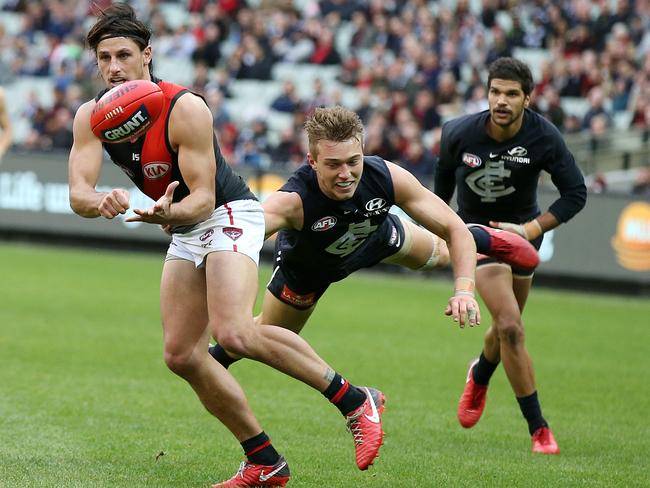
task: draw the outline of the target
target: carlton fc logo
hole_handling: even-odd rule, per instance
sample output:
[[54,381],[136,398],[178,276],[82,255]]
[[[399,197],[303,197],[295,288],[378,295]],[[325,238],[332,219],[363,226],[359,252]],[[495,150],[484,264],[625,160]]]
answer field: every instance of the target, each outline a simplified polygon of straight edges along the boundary
[[317,221],[311,226],[311,230],[317,232],[327,231],[335,226],[337,222],[336,218],[332,216],[327,216],[322,218]]
[[166,175],[169,171],[171,167],[170,163],[159,161],[155,161],[146,164],[142,167],[143,174],[147,179],[154,180],[159,179]]
[[481,158],[479,156],[469,153],[463,153],[462,156],[462,162],[466,165],[471,168],[475,168],[481,166],[482,162]]

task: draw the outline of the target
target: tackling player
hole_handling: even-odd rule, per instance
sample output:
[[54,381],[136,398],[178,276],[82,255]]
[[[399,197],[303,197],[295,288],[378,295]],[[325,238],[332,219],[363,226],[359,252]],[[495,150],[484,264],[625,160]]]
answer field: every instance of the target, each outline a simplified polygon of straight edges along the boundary
[[[398,264],[416,270],[427,270],[453,263],[455,291],[449,299],[445,313],[454,317],[461,327],[480,323],[479,307],[474,297],[474,276],[476,249],[522,266],[533,268],[538,262],[537,252],[526,240],[516,235],[480,226],[467,227],[453,211],[406,170],[377,156],[364,156],[362,145],[364,128],[357,114],[338,106],[316,109],[305,125],[309,143],[308,164],[298,169],[281,189],[267,198],[264,203],[267,237],[278,231],[274,269],[266,291],[258,323],[278,325],[300,332],[315,308],[318,301],[331,283],[341,280],[356,270],[383,262]],[[234,361],[219,344],[211,348],[212,355],[226,367]],[[423,227],[388,212],[392,205],[397,205]]]

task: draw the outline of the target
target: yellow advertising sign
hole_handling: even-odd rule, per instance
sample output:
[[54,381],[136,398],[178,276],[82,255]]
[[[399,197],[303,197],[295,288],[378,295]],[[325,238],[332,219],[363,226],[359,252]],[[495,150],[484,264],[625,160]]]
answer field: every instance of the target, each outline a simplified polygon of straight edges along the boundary
[[633,202],[622,211],[619,217],[617,225],[617,231],[611,242],[613,247],[617,254],[617,260],[621,266],[627,269],[635,271],[650,271],[650,204],[643,202]]

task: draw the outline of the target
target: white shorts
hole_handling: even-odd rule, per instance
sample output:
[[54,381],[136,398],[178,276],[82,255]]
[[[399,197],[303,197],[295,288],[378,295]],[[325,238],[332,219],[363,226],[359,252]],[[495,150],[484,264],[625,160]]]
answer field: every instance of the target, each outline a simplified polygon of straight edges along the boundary
[[215,209],[209,218],[199,224],[189,232],[182,234],[173,234],[171,242],[167,252],[166,260],[177,259],[193,261],[197,268],[204,267],[207,255],[212,252],[219,251],[228,251],[241,253],[250,257],[255,263],[259,265],[259,256],[264,240],[265,231],[264,212],[259,202],[255,200],[236,200],[225,204]]

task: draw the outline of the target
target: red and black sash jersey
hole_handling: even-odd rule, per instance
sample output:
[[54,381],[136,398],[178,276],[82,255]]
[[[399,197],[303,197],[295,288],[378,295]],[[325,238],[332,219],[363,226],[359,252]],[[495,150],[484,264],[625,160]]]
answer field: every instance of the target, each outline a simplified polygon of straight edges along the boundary
[[[185,87],[153,78],[162,90],[164,95],[164,103],[161,115],[151,127],[138,140],[119,143],[103,143],[104,148],[114,163],[121,168],[142,192],[154,200],[161,198],[171,181],[179,181],[179,185],[174,192],[173,201],[178,202],[189,194],[189,190],[181,174],[178,163],[178,153],[173,148],[169,140],[169,122],[171,111],[180,97],[189,92]],[[215,208],[234,200],[255,199],[244,180],[232,170],[223,157],[214,135],[214,148],[217,167]],[[102,90],[94,100],[98,101],[107,90]]]
[[303,226],[301,230],[283,230],[278,233],[276,249],[281,251],[283,268],[288,273],[294,271],[304,273],[311,272],[317,274],[319,278],[337,281],[359,268],[373,265],[385,257],[385,243],[391,239],[385,235],[392,233],[392,226],[387,219],[390,207],[395,203],[394,188],[390,172],[384,160],[376,156],[365,156],[363,172],[354,195],[348,200],[338,201],[328,198],[320,189],[315,172],[308,164],[298,168],[279,191],[294,192],[301,197],[303,209]]
[[488,136],[486,126],[490,113],[486,111],[457,118],[446,123],[442,130],[441,149],[435,177],[435,193],[448,203],[457,188],[458,213],[464,221],[485,224],[491,220],[520,223],[528,221],[540,214],[537,197],[538,180],[542,171],[549,173],[552,181],[560,193],[560,197],[550,206],[549,211],[561,222],[566,222],[584,207],[586,199],[586,189],[582,174],[559,132],[551,123],[535,112],[525,109],[522,126],[518,133],[509,140],[498,142]]

